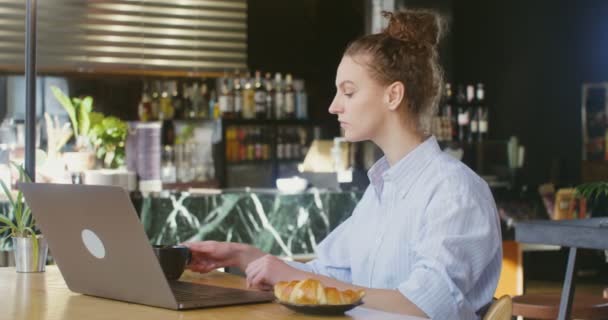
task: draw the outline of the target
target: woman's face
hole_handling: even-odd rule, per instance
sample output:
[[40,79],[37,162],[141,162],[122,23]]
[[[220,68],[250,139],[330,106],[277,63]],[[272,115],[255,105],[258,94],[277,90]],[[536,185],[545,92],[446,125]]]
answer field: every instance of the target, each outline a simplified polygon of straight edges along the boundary
[[382,106],[385,92],[385,88],[376,80],[371,76],[364,65],[360,64],[366,61],[366,57],[358,56],[354,59],[349,56],[344,56],[337,70],[336,81],[337,92],[329,108],[329,113],[337,115],[346,140],[353,142],[367,140],[373,140],[382,127],[387,111]]

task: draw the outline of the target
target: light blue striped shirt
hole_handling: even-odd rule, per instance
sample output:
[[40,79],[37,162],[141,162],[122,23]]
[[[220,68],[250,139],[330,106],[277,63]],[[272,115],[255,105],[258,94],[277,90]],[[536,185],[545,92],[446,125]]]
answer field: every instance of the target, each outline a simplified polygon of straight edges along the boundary
[[396,289],[433,319],[478,319],[476,312],[493,299],[501,268],[502,254],[500,225],[494,199],[486,183],[464,164],[441,151],[434,137],[430,137],[391,168],[385,158],[380,159],[368,172],[371,182],[350,218],[333,230],[316,248],[316,259],[306,264],[289,262],[294,267],[364,287],[390,289]]

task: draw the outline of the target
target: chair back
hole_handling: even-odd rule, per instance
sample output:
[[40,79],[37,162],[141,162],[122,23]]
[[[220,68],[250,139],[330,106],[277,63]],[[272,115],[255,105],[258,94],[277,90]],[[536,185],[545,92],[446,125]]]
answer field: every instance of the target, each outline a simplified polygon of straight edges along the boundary
[[505,295],[500,298],[492,303],[490,307],[486,313],[483,317],[483,320],[510,320],[512,316],[512,301],[510,296]]

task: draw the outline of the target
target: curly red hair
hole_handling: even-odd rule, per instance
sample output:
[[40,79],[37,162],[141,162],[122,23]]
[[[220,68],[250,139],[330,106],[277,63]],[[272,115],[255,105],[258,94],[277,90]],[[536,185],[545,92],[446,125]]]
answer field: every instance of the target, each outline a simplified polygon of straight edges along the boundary
[[373,77],[381,83],[386,85],[399,81],[403,83],[405,87],[404,108],[419,130],[428,131],[431,116],[436,112],[442,91],[443,73],[438,61],[437,46],[442,35],[443,25],[441,17],[436,12],[425,10],[405,10],[396,12],[382,12],[383,16],[388,19],[388,26],[380,33],[368,35],[362,37],[349,44],[344,54],[353,58],[362,57],[367,58],[361,61],[370,70]]

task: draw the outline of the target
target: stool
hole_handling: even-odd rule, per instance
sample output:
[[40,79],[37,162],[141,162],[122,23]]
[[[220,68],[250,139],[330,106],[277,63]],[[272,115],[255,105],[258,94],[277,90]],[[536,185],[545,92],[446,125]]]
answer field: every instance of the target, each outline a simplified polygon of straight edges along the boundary
[[[512,297],[513,313],[514,316],[521,316],[525,318],[544,319],[555,319],[558,317],[561,294],[528,294]],[[601,295],[582,294],[575,294],[572,307],[572,318],[581,319],[608,319],[608,300],[604,299]]]

